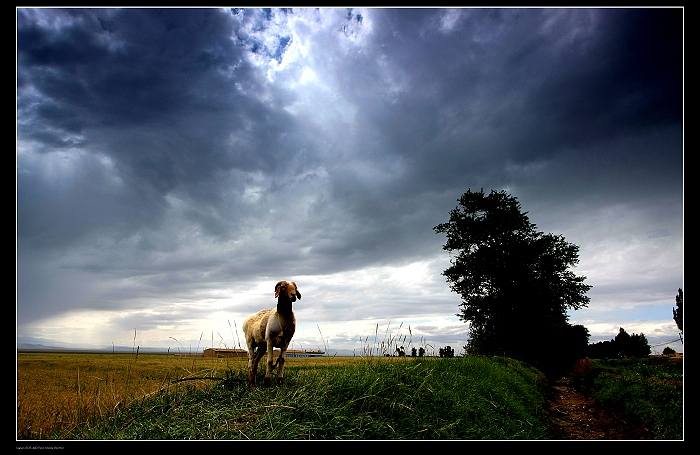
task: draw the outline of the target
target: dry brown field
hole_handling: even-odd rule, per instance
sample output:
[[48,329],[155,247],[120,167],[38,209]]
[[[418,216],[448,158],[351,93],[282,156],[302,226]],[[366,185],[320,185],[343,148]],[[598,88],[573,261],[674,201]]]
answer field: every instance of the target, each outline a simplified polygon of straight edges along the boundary
[[[16,431],[17,439],[60,439],[60,434],[92,418],[109,416],[117,407],[126,405],[133,400],[143,398],[163,389],[171,390],[176,387],[195,387],[212,385],[212,380],[192,378],[224,377],[225,371],[246,368],[247,358],[209,358],[198,356],[178,356],[169,354],[79,353],[47,352],[17,352],[17,414]],[[323,357],[319,358],[287,358],[287,366],[314,364],[332,365],[353,360],[347,357]]]

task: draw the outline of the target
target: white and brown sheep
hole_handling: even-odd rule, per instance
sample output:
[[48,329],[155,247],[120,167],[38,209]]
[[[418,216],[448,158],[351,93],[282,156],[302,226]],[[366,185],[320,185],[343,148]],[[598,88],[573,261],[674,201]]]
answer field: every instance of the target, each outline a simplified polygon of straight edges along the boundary
[[280,348],[280,353],[278,359],[278,383],[283,383],[285,353],[295,332],[296,324],[295,316],[292,310],[292,303],[302,297],[294,281],[279,281],[275,287],[275,296],[278,300],[276,308],[265,309],[248,317],[243,324],[243,330],[248,348],[249,368],[249,380],[251,385],[255,385],[259,360],[267,353],[267,366],[264,381],[265,386],[270,386],[270,375],[273,368],[273,348]]

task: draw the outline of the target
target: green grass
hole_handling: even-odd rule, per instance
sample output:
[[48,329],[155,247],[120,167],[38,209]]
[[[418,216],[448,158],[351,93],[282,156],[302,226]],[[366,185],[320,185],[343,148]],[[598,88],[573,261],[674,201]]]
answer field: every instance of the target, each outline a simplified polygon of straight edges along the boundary
[[245,371],[231,369],[209,387],[181,387],[169,392],[164,391],[133,402],[128,406],[117,408],[111,416],[82,423],[67,433],[54,435],[61,439],[207,439],[315,439],[377,440],[396,439],[547,439],[546,401],[540,372],[512,359],[468,357],[450,359],[428,358],[371,358],[334,365],[289,365],[285,371],[285,385],[248,387]]
[[636,437],[646,439],[660,439],[671,440],[683,438],[683,361],[661,357],[651,357],[643,359],[609,360],[596,360],[583,367],[574,378],[581,389],[593,395],[598,406],[619,416],[631,427],[638,428]]

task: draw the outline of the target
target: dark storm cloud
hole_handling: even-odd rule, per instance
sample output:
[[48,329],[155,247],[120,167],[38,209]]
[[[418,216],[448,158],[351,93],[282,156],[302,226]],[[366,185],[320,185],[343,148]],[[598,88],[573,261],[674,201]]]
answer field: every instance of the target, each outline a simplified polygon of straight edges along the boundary
[[[396,67],[407,88],[393,99],[383,93],[381,105],[374,101],[372,83],[346,83],[354,99],[362,99],[362,90],[367,99],[368,124],[376,124],[390,144],[387,149],[414,157],[417,183],[429,179],[431,184],[456,184],[464,174],[477,180],[490,169],[507,159],[520,164],[549,159],[563,153],[577,153],[585,160],[588,154],[622,137],[649,136],[649,127],[666,128],[666,135],[678,137],[682,111],[682,64],[681,15],[679,10],[471,10],[462,12],[457,33],[427,27],[431,16],[442,12],[416,10],[386,11],[387,23],[377,34],[374,44]],[[672,161],[667,163],[669,170],[677,171],[681,155],[671,150]],[[352,65],[372,67],[373,54]],[[615,150],[612,154],[634,157],[638,150]],[[659,163],[645,162],[645,166],[656,167]]]
[[[201,181],[216,178],[217,172],[233,168],[273,171],[283,163],[284,143],[278,142],[285,133],[293,137],[289,116],[260,100],[262,88],[241,54],[243,47],[230,38],[236,21],[222,12],[212,9],[124,9],[120,10],[62,10],[49,12],[70,24],[57,28],[41,27],[21,10],[18,15],[18,101],[20,117],[34,121],[19,124],[20,135],[38,140],[55,151],[56,147],[75,148],[109,156],[124,175],[132,176],[137,185],[148,185],[162,195],[182,184],[196,193]],[[241,133],[240,141],[231,145],[230,136]]]
[[[287,165],[287,149],[296,137],[290,117],[279,109],[261,102],[261,86],[241,55],[243,46],[230,38],[235,22],[232,17],[212,9],[150,9],[96,10],[18,10],[18,135],[36,150],[65,155],[64,161],[76,167],[74,184],[51,187],[47,181],[36,178],[41,169],[32,169],[30,163],[22,162],[18,174],[18,229],[22,238],[32,236],[48,238],[54,245],[70,238],[82,238],[86,232],[102,227],[114,231],[157,223],[169,205],[163,198],[169,192],[179,192],[196,203],[219,202],[230,170],[274,172]],[[200,214],[204,229],[222,234],[222,227]],[[109,182],[102,161],[115,173],[119,182]],[[36,218],[54,218],[51,229]],[[58,209],[65,216],[50,216]],[[43,25],[48,21],[57,24],[54,28]]]
[[[611,267],[606,258],[623,256],[616,248],[646,251],[682,244],[683,9],[337,9],[49,9],[17,9],[17,263],[18,322],[25,323],[75,308],[141,311],[150,325],[173,324],[210,311],[209,307],[190,308],[188,303],[225,300],[224,296],[290,275],[324,277],[387,266],[398,267],[440,256],[442,239],[431,228],[446,220],[458,197],[468,189],[507,189],[520,199],[534,224],[565,234],[600,271]],[[344,314],[395,316],[414,308],[449,308],[450,318],[458,308],[441,294],[439,304],[426,297],[381,296],[379,286],[359,284],[356,304],[336,303]],[[304,298],[313,315],[332,314],[333,303],[343,301],[332,282],[315,289],[324,299]],[[447,288],[433,263],[437,280],[428,287],[435,296]],[[640,222],[645,245],[626,245]],[[605,225],[610,220],[610,242],[586,223]],[[603,283],[601,292],[628,289],[628,283]],[[257,303],[247,300],[225,308],[253,309]]]

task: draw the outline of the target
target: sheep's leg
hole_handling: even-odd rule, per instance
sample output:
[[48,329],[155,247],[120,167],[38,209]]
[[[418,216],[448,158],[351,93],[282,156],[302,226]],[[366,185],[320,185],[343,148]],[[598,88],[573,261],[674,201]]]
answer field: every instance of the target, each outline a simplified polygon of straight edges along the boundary
[[247,346],[248,344],[248,363],[249,381],[249,385],[255,385],[254,363],[255,349],[253,345],[248,340]]
[[271,381],[270,380],[271,371],[273,367],[273,354],[274,350],[271,342],[269,345],[267,352],[267,364],[266,373],[264,379],[264,386],[270,386]]
[[262,346],[258,346],[256,350],[255,348],[251,349],[249,347],[249,379],[250,385],[255,385],[259,362],[263,355],[265,351],[263,351]]
[[285,354],[286,350],[282,350],[279,357],[278,358],[278,376],[277,380],[278,384],[283,384],[284,382],[283,371],[284,373]]
[[248,354],[249,360],[248,364],[249,376],[249,381],[250,385],[255,385],[256,379],[256,375],[257,365],[255,361],[255,353],[251,350],[249,348],[249,356]]
[[254,359],[255,358],[255,354],[249,349],[248,357],[249,357],[248,367],[249,373],[249,384],[251,385],[255,385],[257,365]]

